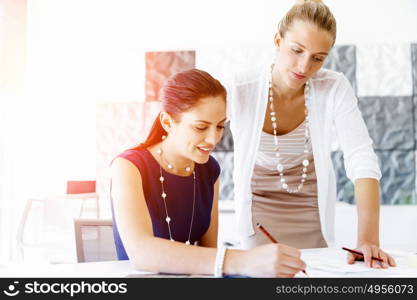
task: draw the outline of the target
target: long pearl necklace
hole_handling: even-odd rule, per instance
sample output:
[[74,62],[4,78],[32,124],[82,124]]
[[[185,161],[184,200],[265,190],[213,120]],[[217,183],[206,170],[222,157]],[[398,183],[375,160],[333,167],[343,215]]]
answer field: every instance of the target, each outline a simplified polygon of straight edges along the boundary
[[[172,234],[171,227],[170,222],[171,224],[171,219],[168,213],[167,205],[166,202],[167,194],[165,190],[164,185],[165,178],[163,177],[161,164],[160,166],[159,164],[160,173],[160,177],[159,179],[161,183],[162,193],[161,195],[163,200],[165,211],[166,216],[165,220],[167,224],[169,233],[170,241],[174,241]],[[188,238],[185,244],[190,245],[190,241],[192,230],[194,216],[195,208],[195,183],[196,179],[195,174],[195,169],[193,172],[193,200],[192,213],[189,231],[188,236]],[[165,161],[162,155],[162,149],[158,149],[157,152],[160,155],[161,161]],[[172,164],[166,162],[168,169],[172,169],[174,168]],[[189,172],[191,171],[191,167],[187,167],[183,169],[186,171]]]
[[300,191],[303,187],[303,185],[307,178],[307,168],[309,164],[308,156],[309,152],[308,144],[309,138],[309,128],[308,103],[309,87],[308,80],[305,84],[304,92],[305,102],[305,140],[303,154],[304,152],[304,158],[302,162],[303,167],[303,171],[301,177],[301,181],[299,185],[295,188],[290,188],[285,179],[284,174],[284,167],[280,160],[280,156],[278,144],[277,123],[277,115],[274,108],[273,98],[272,79],[272,73],[274,65],[271,65],[271,77],[269,83],[269,93],[270,113],[270,117],[273,129],[274,139],[274,143],[276,147],[276,156],[278,161],[277,166],[277,171],[279,172],[280,180],[283,189],[290,193],[296,193]]

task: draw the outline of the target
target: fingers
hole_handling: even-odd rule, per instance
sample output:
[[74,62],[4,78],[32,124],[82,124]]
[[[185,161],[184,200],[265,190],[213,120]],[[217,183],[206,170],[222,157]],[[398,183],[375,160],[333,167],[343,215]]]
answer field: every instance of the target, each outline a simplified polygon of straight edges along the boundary
[[283,261],[277,269],[277,276],[280,277],[293,277],[298,273],[304,269],[304,268],[290,266],[286,264],[287,263]]
[[[390,255],[386,253],[376,245],[365,245],[361,247],[359,247],[364,255],[363,257],[364,257],[365,264],[369,267],[378,269],[383,268],[385,269],[391,266],[391,267],[396,266],[396,262],[395,261]],[[379,261],[375,259],[372,259],[372,257],[378,258],[382,259],[382,262]],[[349,264],[349,259],[348,262]]]
[[387,253],[383,251],[384,250],[378,248],[379,256],[377,256],[383,260],[384,261],[379,264],[381,264],[383,268],[394,267],[396,266],[396,262],[395,262],[394,258]]
[[396,265],[396,263],[393,257],[381,250],[380,251],[380,257],[384,260],[384,264],[385,268],[391,267],[395,267]]
[[367,266],[371,268],[379,268],[381,267],[378,261],[371,258],[374,257],[380,258],[379,257],[379,249],[377,246],[373,245],[365,245],[361,247],[363,255],[364,255],[364,261]]
[[354,254],[350,253],[348,253],[347,256],[347,263],[350,264],[354,264],[355,260],[356,260],[356,256]]
[[280,277],[294,277],[294,275],[306,268],[306,264],[301,258],[301,251],[295,248],[282,244],[281,243],[277,249],[279,253],[279,258],[277,268],[277,275]]
[[285,255],[292,257],[299,258],[301,257],[301,252],[299,249],[288,246],[284,244],[279,244],[278,247],[278,251]]
[[369,267],[372,267],[371,263],[372,251],[370,246],[367,245],[362,247],[362,252],[364,256],[364,260],[365,264]]
[[280,273],[279,272],[278,277],[283,278],[292,278],[294,277],[296,273]]
[[298,272],[305,269],[306,267],[306,265],[304,261],[300,259],[291,257],[287,257],[282,260],[282,264],[286,267],[295,271],[296,272]]
[[371,264],[372,268],[380,269],[381,267],[381,265],[379,261],[374,259],[372,259],[372,257],[381,258],[380,255],[379,248],[376,246],[371,246],[371,253],[372,255],[371,260]]
[[385,269],[389,267],[389,263],[388,258],[389,255],[384,252],[385,251],[379,250],[379,257],[384,261],[379,264]]
[[392,267],[396,267],[396,263],[393,257],[386,253],[388,261],[388,265]]

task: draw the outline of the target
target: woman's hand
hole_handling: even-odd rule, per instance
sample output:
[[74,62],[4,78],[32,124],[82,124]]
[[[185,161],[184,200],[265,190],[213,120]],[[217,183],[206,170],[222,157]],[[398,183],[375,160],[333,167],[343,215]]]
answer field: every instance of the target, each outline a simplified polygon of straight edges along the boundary
[[299,272],[305,269],[306,265],[303,260],[300,259],[301,254],[300,250],[283,244],[276,244],[272,243],[259,246],[247,251],[246,250],[244,264],[246,265],[244,273],[251,277],[294,277]]
[[[356,261],[364,261],[367,266],[369,267],[378,269],[381,268],[395,267],[396,265],[394,258],[374,244],[364,243],[360,245],[354,250],[356,250],[363,253],[365,255],[359,255],[348,252],[347,259],[348,264],[352,264]],[[380,262],[370,257],[375,257],[379,258],[383,260],[383,262]]]

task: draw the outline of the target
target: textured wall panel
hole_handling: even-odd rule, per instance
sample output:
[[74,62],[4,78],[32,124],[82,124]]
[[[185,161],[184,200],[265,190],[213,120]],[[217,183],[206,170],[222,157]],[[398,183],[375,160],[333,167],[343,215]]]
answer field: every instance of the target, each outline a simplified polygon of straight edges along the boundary
[[234,198],[233,189],[234,187],[232,175],[233,171],[233,162],[234,152],[215,152],[211,155],[213,155],[219,163],[221,168],[220,183],[220,187],[219,200],[233,200]]
[[230,130],[229,122],[227,122],[225,126],[225,128],[223,136],[221,140],[217,145],[214,151],[221,152],[233,152],[234,147],[232,134]]
[[138,144],[146,138],[152,123],[159,110],[159,102],[140,103],[101,103],[96,106],[97,130],[96,138],[97,142],[97,190],[100,195],[108,195],[110,172],[109,165],[112,159],[121,152]]
[[417,44],[411,44],[411,50],[412,68],[413,86],[413,92],[415,96],[417,93]]
[[342,72],[347,78],[350,82],[354,90],[357,91],[356,76],[356,47],[353,45],[340,45],[342,46],[335,45],[327,57],[325,62],[324,67],[335,71]]
[[332,159],[337,181],[337,200],[351,204],[354,203],[354,186],[352,182],[347,178],[344,166],[343,155],[341,151],[337,151],[332,153]]
[[356,50],[357,58],[357,74],[358,96],[412,96],[412,81],[410,44],[403,44],[380,44],[358,45]]
[[417,95],[414,95],[413,98],[413,103],[412,101],[413,106],[412,111],[413,118],[413,122],[414,126],[413,125],[414,135],[414,150],[417,150]]
[[382,173],[381,185],[382,203],[387,204],[409,204],[415,193],[415,155],[414,151],[377,151]]
[[414,108],[412,97],[365,97],[359,99],[359,107],[365,120],[369,132],[371,137],[374,142],[374,149],[381,150],[414,150],[414,145],[413,106]]
[[190,69],[195,67],[195,51],[171,51],[167,52],[147,52],[145,57],[146,61],[146,72],[145,85],[146,101],[154,101],[158,100],[158,94],[161,87],[168,77],[180,71]]
[[[382,174],[380,185],[381,185],[381,203],[386,204],[408,204],[415,203],[415,155],[414,151],[376,151]],[[333,152],[332,157],[333,163],[335,167],[337,179],[337,200],[349,203],[354,203],[354,186],[347,177],[344,169],[343,156],[341,152]]]

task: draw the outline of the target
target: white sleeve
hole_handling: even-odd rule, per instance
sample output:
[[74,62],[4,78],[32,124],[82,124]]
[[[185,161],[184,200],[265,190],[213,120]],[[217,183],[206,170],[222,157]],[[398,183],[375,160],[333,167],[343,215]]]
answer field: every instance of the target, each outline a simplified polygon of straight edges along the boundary
[[235,100],[235,85],[233,80],[229,79],[227,80],[225,80],[223,84],[226,89],[227,93],[227,97],[226,101],[227,107],[227,120],[230,121],[233,117],[233,104]]
[[344,161],[347,177],[353,182],[359,178],[373,178],[379,180],[381,177],[381,172],[378,164],[378,160],[372,146],[373,143],[369,135],[368,130],[358,107],[358,101],[352,88],[346,77],[343,74],[339,84],[336,90],[335,95],[334,120],[336,131],[344,157]]

